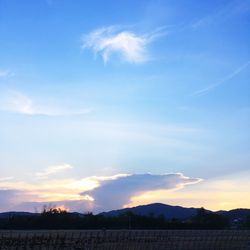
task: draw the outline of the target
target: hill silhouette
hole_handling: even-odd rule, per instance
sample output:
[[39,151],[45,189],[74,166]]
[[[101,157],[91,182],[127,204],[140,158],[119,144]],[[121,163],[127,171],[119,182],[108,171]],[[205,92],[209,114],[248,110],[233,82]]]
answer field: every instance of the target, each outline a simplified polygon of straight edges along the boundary
[[237,229],[245,229],[250,228],[250,209],[236,209],[228,211],[219,211],[215,212],[201,208],[187,208],[179,206],[174,206],[158,203],[144,205],[105,212],[95,215],[91,213],[87,213],[83,214],[74,212],[72,213],[53,207],[48,207],[40,213],[14,212],[10,212],[0,213],[0,229],[99,229],[103,228],[112,229],[228,229],[232,228]]
[[197,208],[187,208],[179,206],[173,206],[160,203],[152,203],[154,204],[142,205],[134,207],[115,210],[110,211],[101,213],[102,215],[107,216],[115,216],[128,212],[132,212],[133,214],[145,216],[159,216],[163,215],[166,219],[174,219],[172,218],[181,219],[186,219],[191,217],[195,215],[197,210]]

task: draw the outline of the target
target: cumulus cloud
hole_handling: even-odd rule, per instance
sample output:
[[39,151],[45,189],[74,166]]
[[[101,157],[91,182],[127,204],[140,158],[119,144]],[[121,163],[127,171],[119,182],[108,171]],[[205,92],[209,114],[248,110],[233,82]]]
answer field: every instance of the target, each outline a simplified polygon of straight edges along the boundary
[[139,63],[146,62],[149,58],[147,49],[147,45],[151,42],[157,37],[163,34],[163,33],[161,28],[151,33],[140,35],[128,30],[124,30],[118,27],[114,26],[110,26],[94,30],[88,34],[84,35],[82,39],[82,49],[89,49],[93,50],[94,54],[100,54],[104,62],[107,63],[113,55],[119,56],[123,60],[129,63]]
[[65,108],[48,106],[44,105],[39,105],[35,104],[33,100],[28,96],[16,91],[8,91],[0,96],[0,110],[27,115],[38,115],[55,116],[76,115],[87,114],[91,112],[92,110],[88,108],[75,110]]
[[[201,179],[185,177],[183,174],[175,173],[177,174],[165,174],[161,175],[145,174],[120,174],[108,176],[92,176],[79,179],[43,179],[31,182],[11,180],[7,180],[0,182],[0,189],[2,193],[0,197],[0,203],[5,205],[0,208],[5,211],[11,208],[18,210],[34,211],[34,207],[41,209],[44,204],[50,204],[58,206],[63,206],[72,211],[87,211],[100,212],[106,210],[120,208],[129,203],[133,197],[137,196],[149,191],[182,189],[185,185],[198,183]],[[45,176],[71,168],[67,165],[63,167],[49,168],[39,174]],[[11,192],[9,196],[7,191]],[[11,191],[15,189],[15,192]]]
[[58,173],[66,170],[74,168],[71,165],[67,164],[63,164],[61,165],[56,165],[47,167],[44,171],[38,172],[36,174],[37,177],[41,178],[45,178],[49,176],[50,175]]
[[111,180],[106,180],[100,181],[99,186],[91,191],[87,191],[82,193],[84,195],[90,195],[94,200],[96,209],[99,210],[107,209],[107,210],[119,208],[129,203],[131,198],[139,195],[149,191],[166,190],[170,190],[174,189],[183,188],[185,185],[198,183],[202,179],[185,177],[184,175],[179,173],[173,174],[154,175],[150,174],[137,174],[121,176]]

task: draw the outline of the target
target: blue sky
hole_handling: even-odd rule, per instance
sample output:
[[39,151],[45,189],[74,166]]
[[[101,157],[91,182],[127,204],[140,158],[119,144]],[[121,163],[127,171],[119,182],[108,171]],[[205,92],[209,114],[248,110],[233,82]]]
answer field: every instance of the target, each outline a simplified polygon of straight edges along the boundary
[[[238,200],[247,190],[246,176],[250,178],[250,134],[249,130],[250,120],[250,37],[249,33],[250,13],[250,0],[234,1],[117,1],[23,0],[0,0],[0,169],[0,200],[5,201],[3,210],[16,209],[32,210],[35,204],[52,202],[73,210],[85,209],[86,204],[95,211],[109,208],[109,204],[95,204],[94,194],[105,192],[106,181],[121,181],[121,194],[126,185],[131,185],[130,179],[136,180],[143,185],[135,185],[135,191],[124,196],[129,198],[116,206],[155,201],[188,206],[206,206],[211,209],[226,209],[250,206],[250,200]],[[165,180],[161,188],[151,188],[151,177]],[[236,184],[239,190],[231,197],[226,195],[234,190]],[[172,176],[168,173],[176,174],[171,186],[167,185]],[[166,199],[170,191],[176,198]],[[93,195],[86,198],[86,189]],[[194,194],[201,196],[198,204]],[[66,185],[68,190],[59,190]],[[145,182],[150,186],[145,189]],[[27,199],[20,201],[21,196]]]

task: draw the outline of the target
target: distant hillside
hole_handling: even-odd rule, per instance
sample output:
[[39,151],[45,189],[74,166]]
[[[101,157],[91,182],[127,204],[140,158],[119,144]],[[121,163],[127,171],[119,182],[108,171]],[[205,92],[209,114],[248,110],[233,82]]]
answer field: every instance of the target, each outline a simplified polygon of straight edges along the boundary
[[[115,210],[100,213],[100,215],[103,215],[107,217],[111,217],[119,215],[124,213],[131,212],[136,215],[151,216],[158,216],[163,215],[166,219],[170,219],[170,220],[174,218],[182,220],[188,219],[196,215],[198,208],[189,208],[178,206],[173,206],[160,203],[152,203],[154,204],[142,205],[134,207]],[[250,209],[234,209],[227,211],[221,211],[213,212],[207,209],[206,211],[210,213],[215,213],[223,216],[227,218],[232,222],[241,220],[245,220],[247,216],[250,216]],[[7,218],[14,216],[28,216],[37,215],[36,213],[22,212],[5,212],[0,214],[0,219]],[[79,215],[77,216],[82,217],[85,215],[78,213],[74,212],[70,214]]]
[[179,219],[186,219],[196,215],[197,208],[187,208],[179,206],[173,206],[159,203],[155,203],[153,204],[143,205],[130,208],[128,208],[116,210],[101,213],[102,215],[107,216],[116,216],[123,213],[129,212],[129,211],[137,215],[142,215],[146,216],[151,215],[158,216],[163,215],[166,219],[170,219],[174,218]]
[[35,215],[35,213],[25,212],[16,212],[12,211],[10,212],[6,212],[0,213],[0,219],[8,218],[14,216],[31,216]]
[[[163,215],[167,219],[174,219],[172,218],[181,219],[187,219],[193,216],[195,216],[198,208],[189,208],[178,206],[173,206],[160,203],[155,203],[153,204],[143,205],[130,208],[108,211],[110,212],[105,212],[101,213],[102,215],[107,216],[116,216],[123,213],[129,212],[129,211],[137,215],[143,215],[147,216],[151,214],[156,216]],[[225,216],[226,217],[231,221],[245,219],[249,214],[250,216],[250,209],[233,209],[235,210],[224,211],[220,211],[214,212],[214,213]],[[212,211],[208,210],[205,211],[213,213]]]
[[250,216],[250,209],[232,209],[234,210],[225,211],[221,211],[215,212],[218,214],[226,217],[232,222],[236,220],[243,220],[248,216]]

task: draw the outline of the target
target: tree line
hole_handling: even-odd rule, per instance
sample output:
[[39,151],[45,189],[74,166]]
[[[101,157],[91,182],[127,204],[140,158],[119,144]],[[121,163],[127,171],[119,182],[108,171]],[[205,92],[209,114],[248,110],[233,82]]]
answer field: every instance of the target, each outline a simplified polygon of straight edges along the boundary
[[[6,218],[0,218],[0,229],[16,229],[20,230],[51,229],[145,229],[149,230],[158,229],[229,229],[233,226],[229,219],[223,216],[214,213],[208,212],[203,208],[197,209],[196,215],[186,220],[181,220],[174,218],[170,220],[166,219],[163,215],[157,216],[153,214],[146,216],[138,215],[128,212],[110,217],[99,214],[98,216],[91,213],[82,214],[74,213],[70,213],[64,210],[56,208],[46,208],[40,213],[28,215],[17,215],[13,214]],[[238,229],[250,229],[250,215],[237,226]]]

